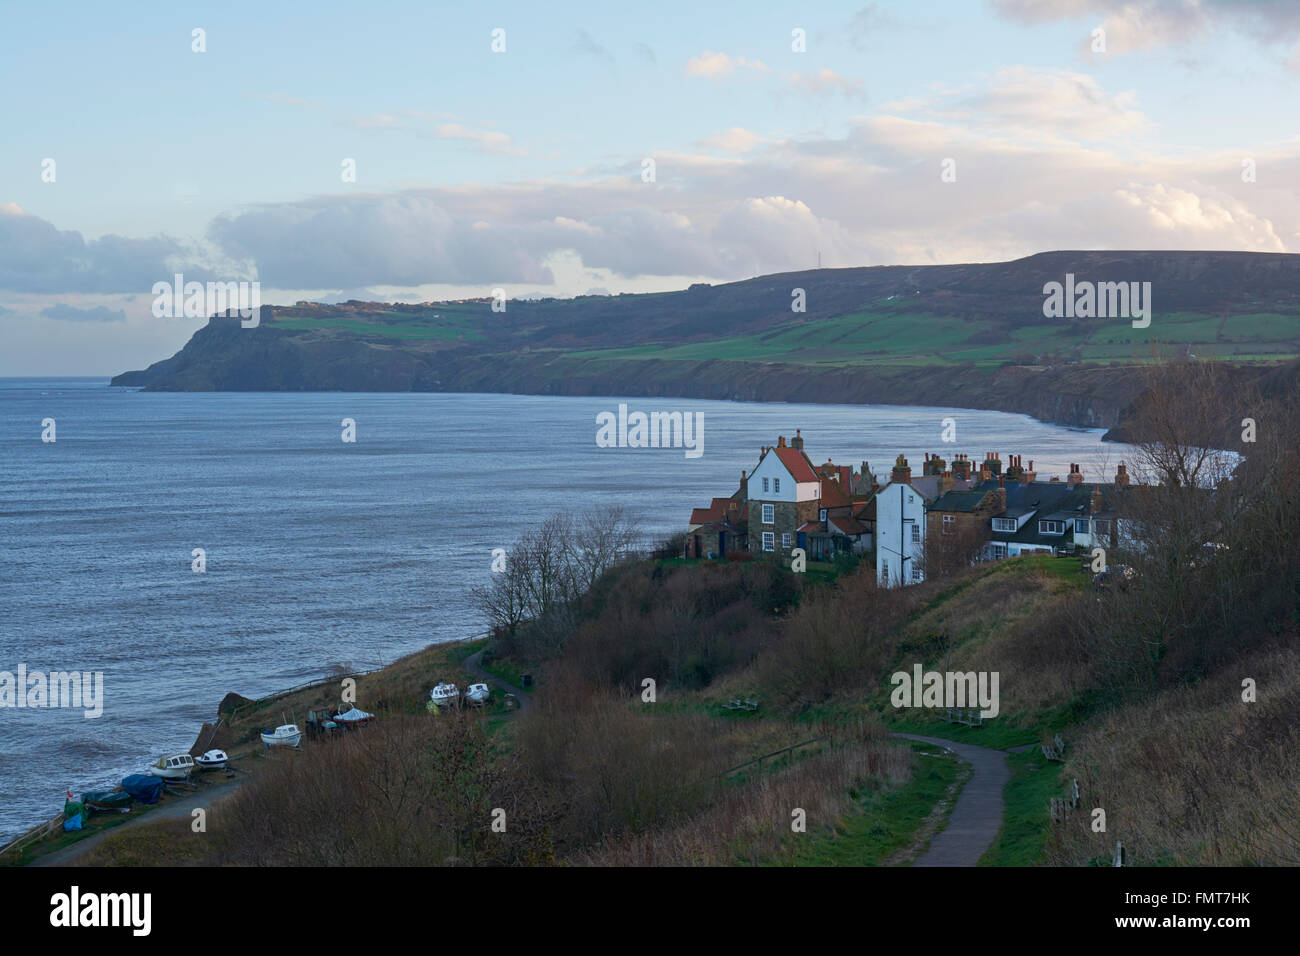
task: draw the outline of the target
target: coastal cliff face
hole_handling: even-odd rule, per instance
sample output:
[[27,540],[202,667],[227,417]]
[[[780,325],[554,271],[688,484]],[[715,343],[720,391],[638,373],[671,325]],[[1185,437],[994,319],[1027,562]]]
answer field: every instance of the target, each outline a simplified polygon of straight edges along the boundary
[[482,354],[462,350],[397,348],[388,343],[326,333],[304,333],[267,326],[244,330],[236,319],[214,317],[177,355],[139,371],[116,376],[111,384],[165,391],[434,391],[698,398],[742,401],[955,406],[1023,413],[1050,423],[1101,429],[1112,426],[1141,387],[1133,367],[1120,366],[1007,367],[993,371],[945,367],[899,370],[868,366],[822,368],[795,364],[705,360],[618,360],[581,358],[553,351]]
[[[113,379],[113,384],[163,391],[453,391],[962,407],[1022,413],[1056,425],[1096,428],[1122,426],[1126,411],[1142,390],[1142,365],[1154,356],[1192,360],[1214,356],[1230,362],[1233,385],[1285,381],[1300,352],[1300,255],[1202,252],[1051,252],[1005,263],[940,266],[887,266],[788,273],[668,293],[509,301],[507,311],[494,313],[490,300],[411,304],[357,302],[263,307],[260,325],[244,329],[236,318],[215,315],[176,356]],[[1148,287],[1146,326],[1108,315],[1105,321],[1047,316],[1044,286],[1068,276],[1094,281],[1139,283]],[[805,294],[806,312],[791,312],[791,290]]]

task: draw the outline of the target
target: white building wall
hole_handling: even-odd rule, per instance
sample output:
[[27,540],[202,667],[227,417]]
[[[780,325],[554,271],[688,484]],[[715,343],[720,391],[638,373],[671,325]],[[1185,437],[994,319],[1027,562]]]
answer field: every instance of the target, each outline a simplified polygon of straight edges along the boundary
[[[877,559],[877,586],[892,587],[913,583],[912,570],[923,556],[926,529],[924,497],[908,484],[890,483],[877,493],[875,540]],[[913,542],[912,525],[919,527],[919,541]]]

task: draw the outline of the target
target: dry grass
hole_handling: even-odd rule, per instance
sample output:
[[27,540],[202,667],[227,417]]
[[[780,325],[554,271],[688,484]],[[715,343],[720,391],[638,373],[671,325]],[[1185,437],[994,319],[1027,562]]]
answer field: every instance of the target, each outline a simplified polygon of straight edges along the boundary
[[722,866],[779,862],[792,832],[792,811],[804,809],[809,833],[819,828],[834,829],[839,820],[852,808],[856,791],[900,784],[909,777],[914,757],[908,749],[889,746],[879,726],[862,724],[853,738],[828,753],[802,760],[789,767],[723,793],[711,807],[689,819],[650,831],[606,838],[597,849],[578,855],[573,862],[594,866]]
[[[1126,845],[1130,864],[1227,865],[1300,865],[1300,695],[1300,651],[1287,649],[1256,654],[1196,686],[1165,691],[1154,699],[1128,705],[1101,718],[1074,744],[1063,772],[1079,779],[1083,807],[1055,830],[1049,847],[1055,863],[1082,864],[1098,858],[1109,860],[1117,839]],[[1258,683],[1258,703],[1243,703],[1241,681],[1249,676]],[[1092,833],[1090,812],[1097,806],[1106,810],[1106,833]]]

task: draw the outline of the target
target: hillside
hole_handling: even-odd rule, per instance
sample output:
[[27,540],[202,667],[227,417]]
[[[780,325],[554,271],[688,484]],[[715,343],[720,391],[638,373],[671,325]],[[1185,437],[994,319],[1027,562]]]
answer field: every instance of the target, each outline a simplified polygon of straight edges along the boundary
[[[1047,421],[1086,427],[1112,427],[1139,389],[1136,370],[1154,354],[1222,359],[1252,367],[1247,378],[1300,355],[1300,256],[1250,253],[1130,252],[1054,252],[1005,263],[947,266],[888,266],[789,273],[669,293],[509,301],[505,312],[492,312],[490,300],[402,305],[357,302],[264,308],[260,326],[244,330],[232,319],[213,317],[175,357],[114,377],[113,384],[164,390],[506,391],[519,393],[656,395],[770,401],[960,405],[1026,413]],[[1128,319],[1048,319],[1043,314],[1043,286],[1068,274],[1094,281],[1139,281],[1152,283],[1151,326],[1136,330]],[[791,312],[793,289],[804,289],[807,312]]]

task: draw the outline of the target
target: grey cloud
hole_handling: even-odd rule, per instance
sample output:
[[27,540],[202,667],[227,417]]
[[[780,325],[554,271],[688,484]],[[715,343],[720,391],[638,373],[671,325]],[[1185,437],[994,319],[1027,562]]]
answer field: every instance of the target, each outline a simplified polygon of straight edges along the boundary
[[102,306],[84,309],[64,304],[56,304],[43,309],[39,314],[43,317],[65,321],[82,322],[113,322],[126,321],[125,311],[120,310],[112,310]]
[[0,288],[29,293],[108,293],[137,292],[151,288],[154,282],[170,277],[173,271],[170,262],[187,251],[177,241],[162,236],[143,239],[131,239],[113,235],[86,241],[80,232],[59,230],[49,222],[11,206],[0,205]]

